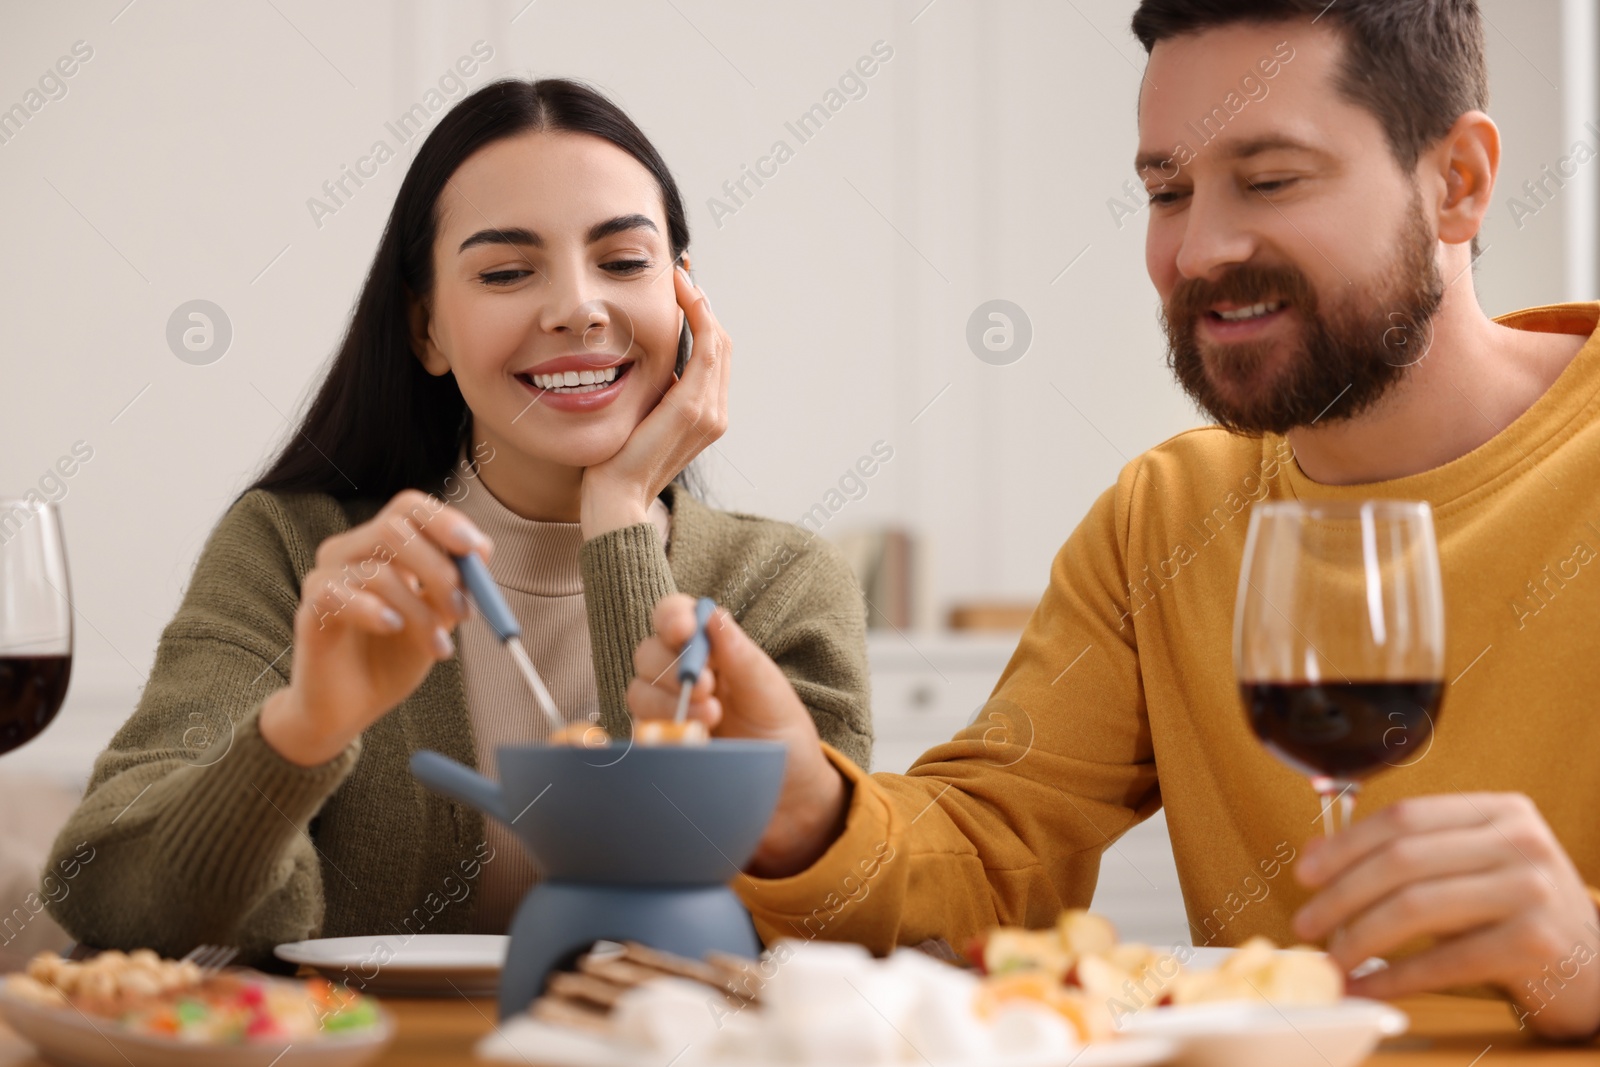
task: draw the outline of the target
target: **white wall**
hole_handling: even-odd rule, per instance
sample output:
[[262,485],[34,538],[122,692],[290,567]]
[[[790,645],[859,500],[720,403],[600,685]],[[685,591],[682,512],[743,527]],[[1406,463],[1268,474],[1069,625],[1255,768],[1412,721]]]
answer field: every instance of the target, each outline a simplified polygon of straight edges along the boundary
[[[504,73],[583,76],[614,94],[661,147],[689,200],[697,271],[737,344],[732,429],[705,464],[721,504],[798,518],[879,438],[896,456],[827,530],[900,519],[930,535],[936,598],[1038,595],[1057,545],[1126,458],[1196,421],[1165,372],[1152,292],[1142,269],[1142,217],[1117,229],[1106,203],[1130,176],[1141,51],[1126,31],[1132,0],[974,4],[957,0],[830,0],[778,7],[721,0],[510,0],[452,4],[107,0],[85,5],[0,4],[0,108],[12,104],[79,39],[95,54],[0,153],[0,402],[0,493],[21,493],[81,439],[96,455],[71,481],[64,505],[79,612],[77,672],[62,723],[10,760],[75,776],[132,703],[208,529],[282,435],[340,334],[407,160],[395,159],[319,228],[305,204],[480,38],[496,56],[472,86]],[[1512,190],[1570,144],[1558,0],[1490,0],[1495,109],[1506,129],[1505,187]],[[1518,230],[1503,203],[1492,214],[1479,278],[1493,311],[1567,296],[1569,216],[1581,198],[1569,189]],[[706,200],[770,145],[880,38],[895,56],[748,204],[716,225]],[[1036,331],[1030,352],[1010,367],[980,363],[963,340],[972,308],[998,296],[1023,306]],[[231,350],[209,367],[180,363],[164,341],[168,314],[195,297],[219,303],[234,325]]]

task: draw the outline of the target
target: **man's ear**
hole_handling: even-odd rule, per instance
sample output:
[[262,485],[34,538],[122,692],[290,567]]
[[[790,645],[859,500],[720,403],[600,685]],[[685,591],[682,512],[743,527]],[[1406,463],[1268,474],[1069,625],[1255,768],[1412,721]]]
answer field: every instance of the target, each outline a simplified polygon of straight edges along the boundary
[[433,342],[431,331],[431,312],[426,299],[416,297],[407,293],[411,348],[427,372],[435,376],[445,376],[452,369],[447,359]]
[[1494,122],[1482,111],[1471,111],[1461,115],[1433,152],[1425,155],[1424,169],[1433,171],[1433,181],[1443,188],[1438,204],[1438,231],[1440,240],[1448,244],[1465,244],[1478,234],[1489,209],[1500,162],[1500,135]]

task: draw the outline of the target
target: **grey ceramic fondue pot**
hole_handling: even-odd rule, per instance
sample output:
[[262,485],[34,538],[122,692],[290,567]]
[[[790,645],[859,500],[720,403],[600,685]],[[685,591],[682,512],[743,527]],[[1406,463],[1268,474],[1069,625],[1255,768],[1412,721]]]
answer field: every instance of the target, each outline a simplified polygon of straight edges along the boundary
[[565,964],[597,940],[636,941],[697,960],[712,949],[754,958],[761,949],[749,915],[728,885],[751,856],[773,812],[785,767],[786,747],[773,741],[713,740],[703,745],[646,747],[624,743],[596,748],[543,745],[505,746],[497,750],[500,784],[434,751],[419,751],[410,759],[413,775],[433,791],[474,807],[510,827],[530,853],[541,875],[516,912],[499,995],[500,1018],[521,1012],[540,994],[549,971]]

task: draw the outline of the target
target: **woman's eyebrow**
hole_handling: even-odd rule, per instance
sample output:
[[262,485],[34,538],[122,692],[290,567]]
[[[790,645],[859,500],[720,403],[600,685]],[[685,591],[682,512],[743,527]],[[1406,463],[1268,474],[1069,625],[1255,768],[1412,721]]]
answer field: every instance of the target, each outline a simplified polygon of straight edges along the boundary
[[[519,227],[515,228],[491,228],[478,231],[463,241],[458,250],[458,254],[478,245],[495,244],[524,245],[539,248],[544,246],[544,239],[533,231]],[[644,215],[635,213],[613,217],[596,224],[590,228],[586,236],[587,243],[594,243],[614,234],[636,229],[646,229],[659,234],[658,229],[652,220]]]
[[523,228],[491,228],[478,231],[463,241],[458,250],[458,254],[478,245],[497,244],[527,245],[538,248],[543,247],[544,241],[542,237],[533,231]]
[[614,234],[636,229],[646,229],[659,234],[659,230],[651,219],[644,215],[636,213],[614,217],[596,224],[587,232],[587,243],[594,243]]

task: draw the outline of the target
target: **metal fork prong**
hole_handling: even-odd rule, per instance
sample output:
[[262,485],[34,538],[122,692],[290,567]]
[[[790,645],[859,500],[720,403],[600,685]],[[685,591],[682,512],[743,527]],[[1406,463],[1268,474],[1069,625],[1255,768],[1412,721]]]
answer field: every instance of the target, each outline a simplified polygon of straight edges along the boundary
[[221,972],[237,955],[239,951],[235,948],[215,945],[208,959],[202,968],[209,974],[215,974]]
[[184,962],[193,962],[207,976],[214,975],[231,963],[238,954],[238,949],[233,947],[205,944],[197,946],[182,958]]

